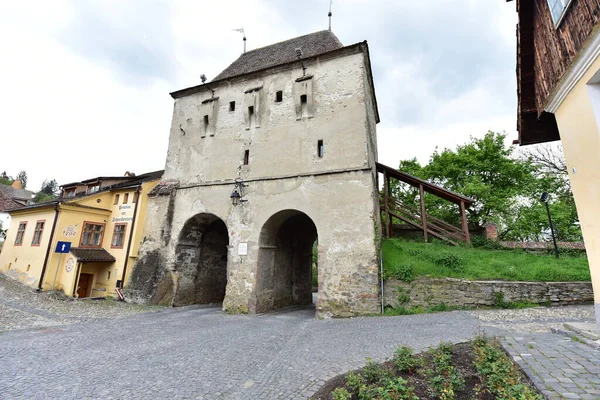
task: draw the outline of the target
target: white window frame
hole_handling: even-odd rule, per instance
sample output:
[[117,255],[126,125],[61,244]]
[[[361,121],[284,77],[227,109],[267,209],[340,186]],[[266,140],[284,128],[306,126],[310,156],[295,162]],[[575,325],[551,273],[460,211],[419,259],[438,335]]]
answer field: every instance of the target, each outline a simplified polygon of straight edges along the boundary
[[[549,6],[551,18],[553,19],[556,29],[560,25],[564,18],[570,6],[573,2],[573,0],[547,0],[547,4]],[[552,8],[552,3],[557,3],[555,2],[560,2],[563,6],[562,12],[557,20],[554,19],[554,16]]]

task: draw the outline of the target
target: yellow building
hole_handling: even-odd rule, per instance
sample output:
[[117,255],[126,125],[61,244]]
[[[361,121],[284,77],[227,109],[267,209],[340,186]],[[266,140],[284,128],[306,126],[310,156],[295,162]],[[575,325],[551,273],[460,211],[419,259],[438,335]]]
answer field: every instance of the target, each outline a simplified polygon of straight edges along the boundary
[[[101,177],[61,186],[62,191],[59,200],[9,210],[11,220],[3,249],[0,255],[0,272],[39,290],[47,291],[53,288],[73,297],[102,297],[114,294],[117,287],[121,287],[127,282],[141,243],[149,191],[160,181],[163,170],[136,176],[127,173],[125,177]],[[55,253],[58,241],[71,243],[71,251],[66,254]]]
[[600,327],[600,111],[600,5],[597,0],[517,0],[517,10],[519,15],[518,36],[517,67],[519,109],[518,116],[519,144],[524,145],[561,140],[589,261],[595,296],[596,318]]

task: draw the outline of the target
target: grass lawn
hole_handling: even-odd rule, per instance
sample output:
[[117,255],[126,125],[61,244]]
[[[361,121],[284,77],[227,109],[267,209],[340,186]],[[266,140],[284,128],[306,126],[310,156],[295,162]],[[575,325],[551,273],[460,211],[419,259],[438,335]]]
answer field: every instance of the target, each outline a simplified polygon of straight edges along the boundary
[[407,281],[423,276],[436,277],[448,277],[472,280],[538,281],[591,281],[587,258],[583,255],[579,256],[573,256],[561,255],[559,259],[545,253],[531,253],[524,250],[492,250],[462,246],[453,247],[439,242],[429,243],[408,241],[394,238],[384,240],[382,244],[385,276],[389,279],[399,279]]

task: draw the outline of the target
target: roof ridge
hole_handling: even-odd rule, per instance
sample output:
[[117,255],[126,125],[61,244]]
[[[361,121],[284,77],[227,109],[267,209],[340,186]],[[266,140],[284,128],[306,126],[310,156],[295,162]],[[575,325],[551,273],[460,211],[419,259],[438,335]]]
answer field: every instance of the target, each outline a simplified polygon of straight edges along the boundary
[[[337,37],[333,32],[328,30],[329,29],[325,29],[323,30],[317,31],[306,34],[277,42],[267,45],[250,50],[249,50],[241,54],[245,54],[260,50],[273,46],[279,45],[283,43],[295,40],[323,32],[331,32],[336,39],[337,39]],[[339,38],[338,41],[339,43]]]

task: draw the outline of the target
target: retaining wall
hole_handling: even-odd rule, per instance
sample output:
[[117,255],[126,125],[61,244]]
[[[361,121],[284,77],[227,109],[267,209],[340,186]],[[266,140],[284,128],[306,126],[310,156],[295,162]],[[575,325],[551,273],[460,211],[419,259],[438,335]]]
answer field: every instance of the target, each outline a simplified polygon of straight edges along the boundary
[[420,279],[409,283],[396,280],[385,281],[384,296],[385,305],[394,307],[401,306],[409,307],[433,305],[444,303],[448,305],[473,307],[482,306],[494,306],[495,292],[503,292],[505,302],[524,301],[540,304],[561,305],[593,303],[593,292],[591,282],[518,282],[496,281],[471,281],[449,278],[438,279]]

